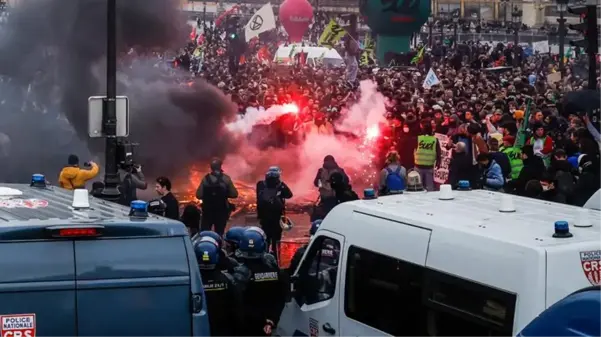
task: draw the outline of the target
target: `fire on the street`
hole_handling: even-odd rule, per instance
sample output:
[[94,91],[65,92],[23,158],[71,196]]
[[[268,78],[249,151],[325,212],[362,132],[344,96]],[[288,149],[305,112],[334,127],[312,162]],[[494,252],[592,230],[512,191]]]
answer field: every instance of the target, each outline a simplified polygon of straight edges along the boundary
[[[235,210],[231,216],[241,212],[248,213],[256,212],[256,198],[255,187],[240,181],[234,181],[234,184],[239,193],[239,197],[230,201],[235,205]],[[181,199],[181,204],[195,203],[199,205],[203,202],[195,197],[196,190],[204,176],[208,173],[199,170],[195,168],[191,168],[189,171],[189,176],[187,184],[180,189],[178,195]]]
[[[256,201],[256,186],[235,179],[234,184],[239,194],[238,198],[230,200],[235,206],[235,211],[231,214],[234,216],[239,213],[255,213],[257,208]],[[208,172],[193,167],[189,171],[189,176],[187,181],[179,190],[178,196],[181,204],[195,203],[199,205],[202,203],[195,196],[196,190],[202,179]],[[309,212],[312,210],[314,202],[307,200],[292,200],[287,202],[286,207],[287,213],[295,213],[297,214]]]

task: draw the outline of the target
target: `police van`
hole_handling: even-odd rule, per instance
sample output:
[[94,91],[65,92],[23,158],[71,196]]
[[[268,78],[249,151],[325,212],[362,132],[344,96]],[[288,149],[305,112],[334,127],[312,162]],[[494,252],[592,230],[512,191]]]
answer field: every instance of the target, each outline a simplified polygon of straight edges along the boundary
[[134,201],[131,208],[89,197],[86,190],[69,191],[59,188],[47,186],[43,175],[34,175],[31,185],[0,183],[0,337],[66,336],[158,336],[209,336],[209,327],[200,274],[190,240],[183,223],[148,214],[146,202]]
[[[283,336],[374,336],[378,335],[413,336],[458,336],[515,335],[548,307],[575,291],[601,282],[601,264],[600,211],[481,190],[451,191],[449,185],[443,185],[441,192],[408,193],[345,203],[333,209],[323,221],[292,277],[291,295],[282,313],[277,334]],[[322,250],[330,249],[333,243],[338,251],[336,261],[325,258]]]

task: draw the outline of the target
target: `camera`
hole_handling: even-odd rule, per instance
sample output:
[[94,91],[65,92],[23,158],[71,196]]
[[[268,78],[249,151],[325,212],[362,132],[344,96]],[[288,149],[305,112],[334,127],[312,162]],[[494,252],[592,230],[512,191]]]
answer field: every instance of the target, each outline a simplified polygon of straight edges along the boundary
[[121,167],[128,170],[133,169],[137,166],[134,159],[134,148],[138,145],[127,141],[119,141],[117,144],[117,162],[119,165]]

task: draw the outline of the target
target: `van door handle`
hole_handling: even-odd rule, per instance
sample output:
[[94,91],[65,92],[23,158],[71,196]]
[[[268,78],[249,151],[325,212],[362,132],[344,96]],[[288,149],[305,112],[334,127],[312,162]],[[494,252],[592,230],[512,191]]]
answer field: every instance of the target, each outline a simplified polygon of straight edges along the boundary
[[202,297],[200,294],[193,294],[192,297],[192,312],[195,314],[197,314],[201,312],[203,308],[203,304]]
[[333,329],[329,323],[325,323],[323,326],[323,330],[327,333],[331,335],[333,335],[337,332],[336,331],[334,328]]

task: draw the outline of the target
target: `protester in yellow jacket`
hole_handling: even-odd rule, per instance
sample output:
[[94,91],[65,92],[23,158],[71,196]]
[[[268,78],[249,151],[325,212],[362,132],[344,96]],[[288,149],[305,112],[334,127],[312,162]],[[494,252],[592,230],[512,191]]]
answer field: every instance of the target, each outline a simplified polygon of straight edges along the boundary
[[79,158],[75,155],[70,155],[68,159],[68,166],[64,167],[61,171],[59,175],[59,183],[60,187],[70,190],[81,188],[85,188],[86,182],[96,177],[99,171],[99,168],[97,164],[93,162],[89,162],[89,169],[83,169],[79,167]]

